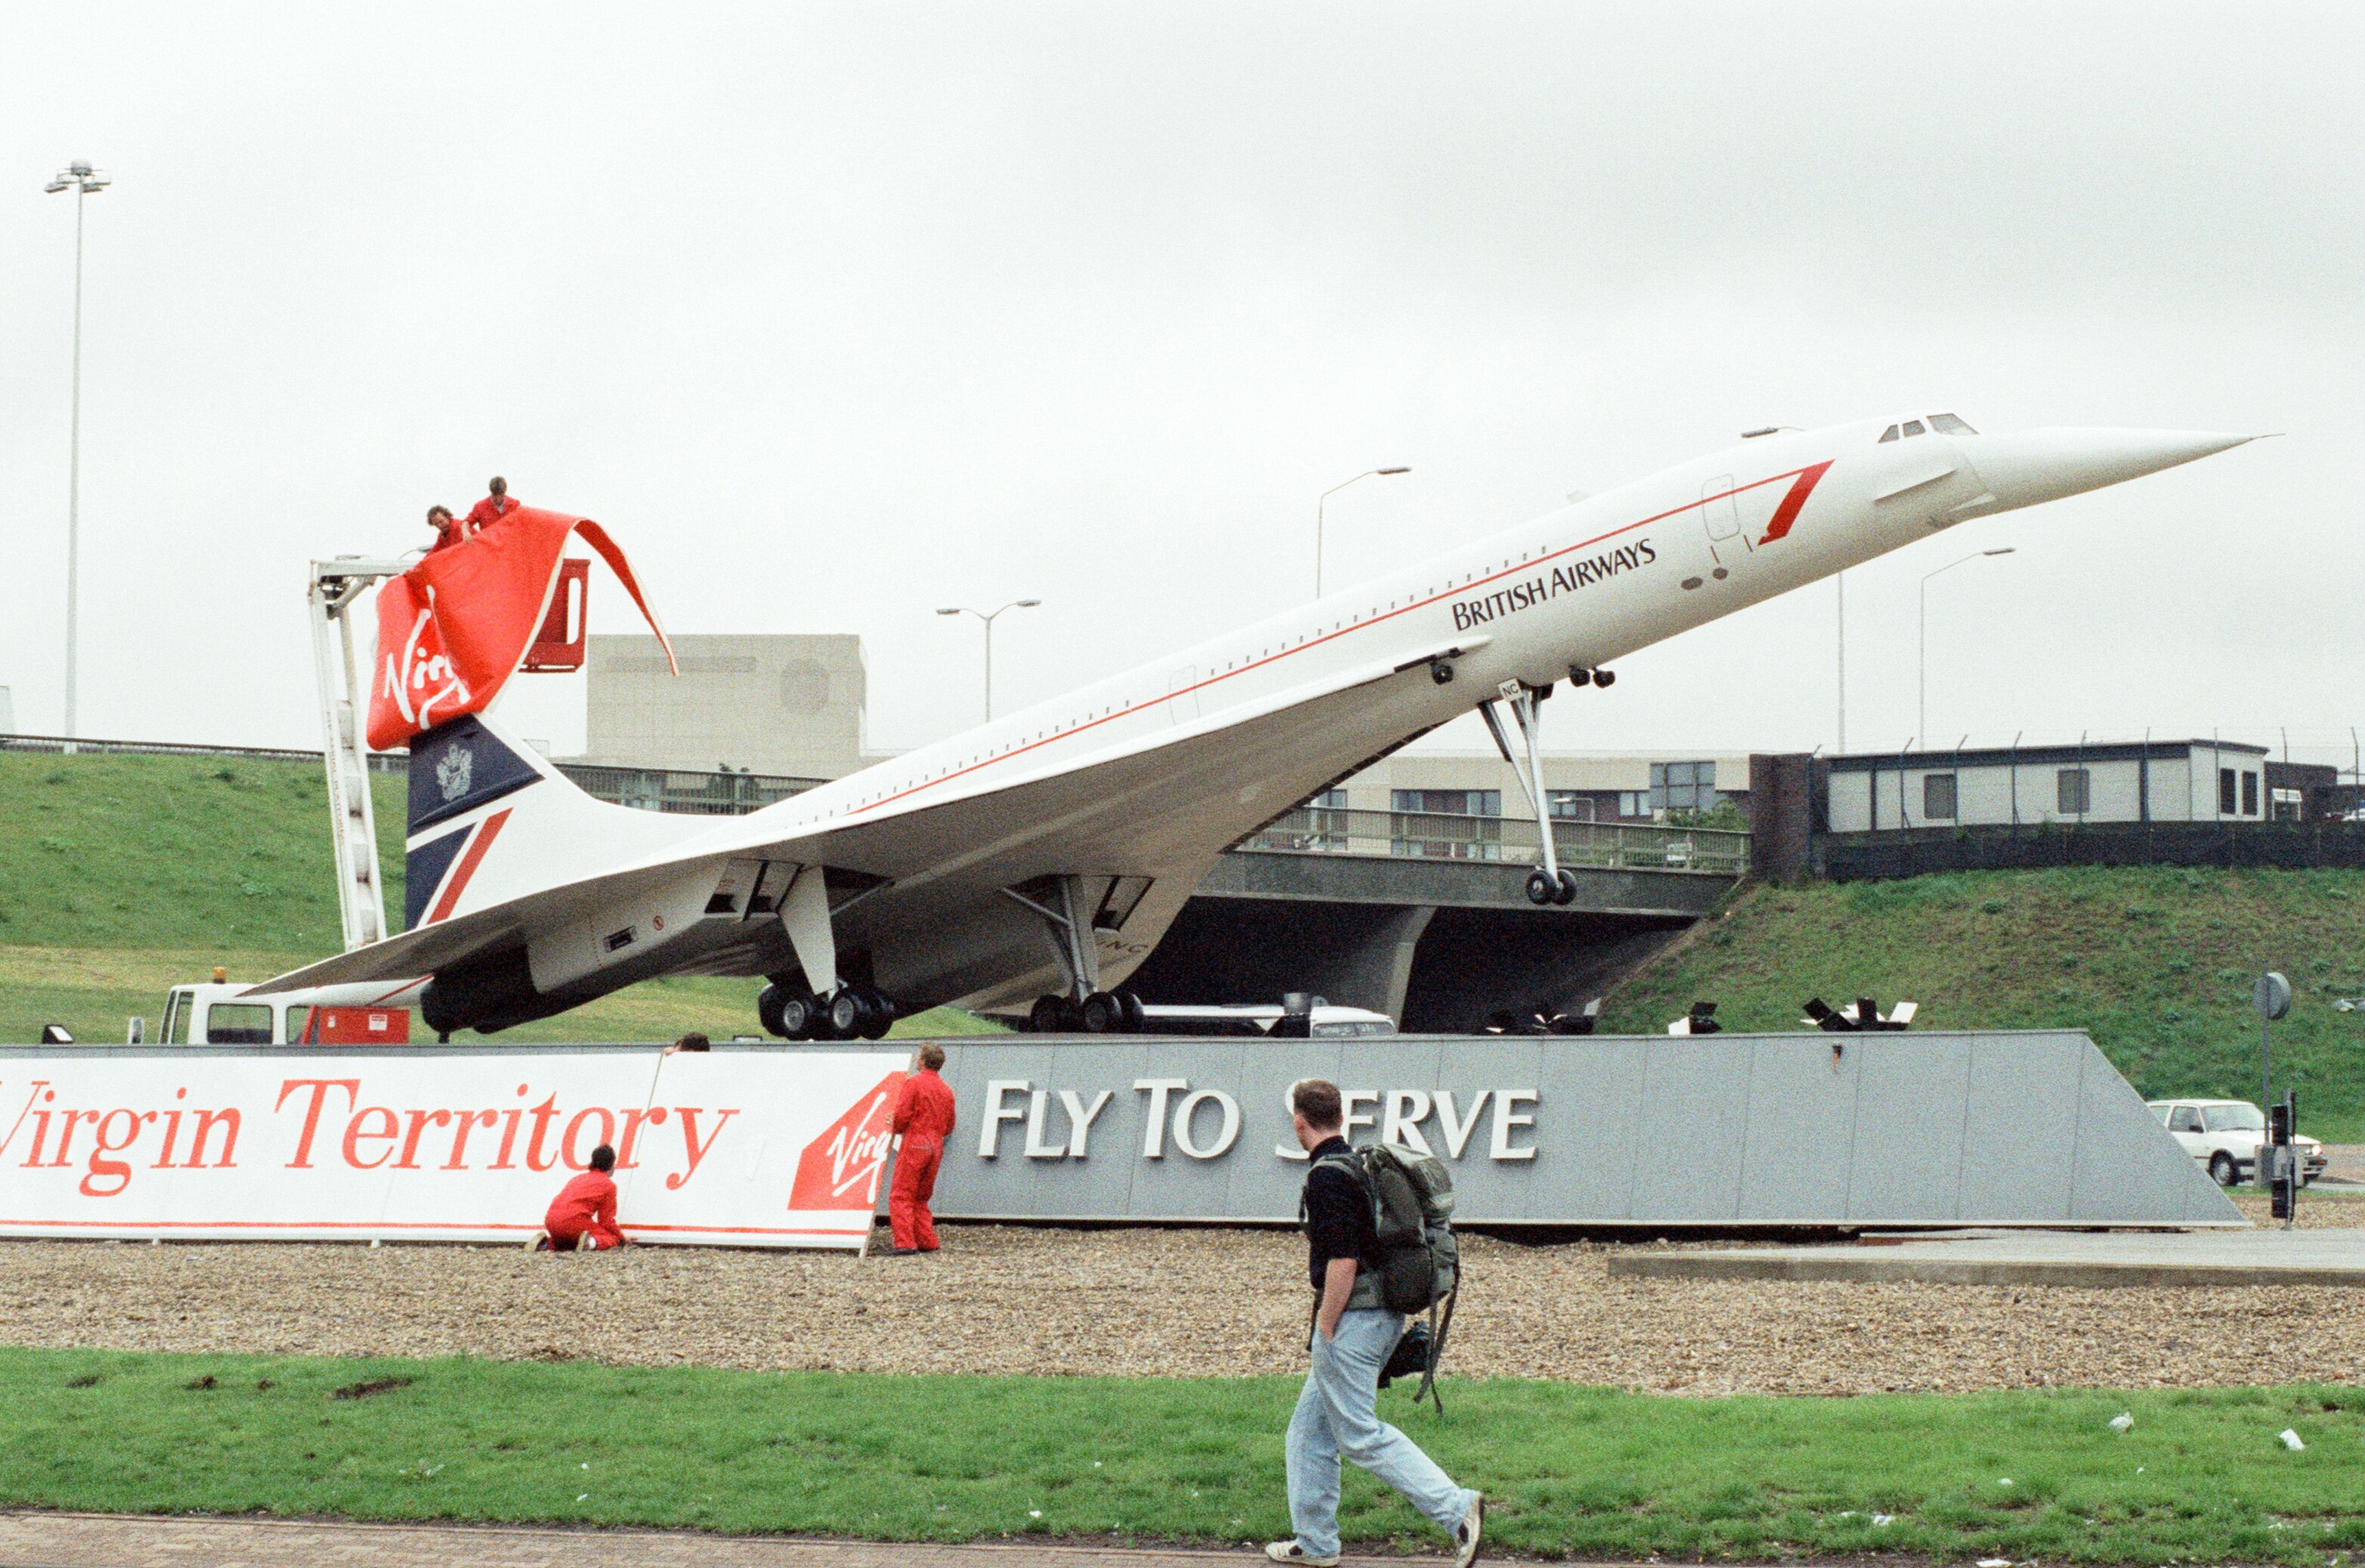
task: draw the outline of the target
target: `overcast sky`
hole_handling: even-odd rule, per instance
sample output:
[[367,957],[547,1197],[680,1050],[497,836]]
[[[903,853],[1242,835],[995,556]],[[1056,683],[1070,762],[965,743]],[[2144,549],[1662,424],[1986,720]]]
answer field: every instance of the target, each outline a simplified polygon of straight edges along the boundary
[[[1949,407],[1985,429],[2095,422],[2289,433],[2118,489],[1961,527],[1849,576],[1849,740],[1857,750],[1912,734],[1916,580],[1962,553],[2017,547],[1932,585],[1932,732],[1946,740],[2198,730],[2327,739],[2365,722],[2359,429],[2365,429],[2365,9],[2355,5],[1321,6],[1257,5],[8,6],[0,95],[0,670],[24,731],[60,722],[73,200],[40,186],[76,157],[116,176],[89,207],[82,510],[84,734],[317,746],[301,585],[308,558],[416,546],[426,504],[468,505],[498,470],[524,499],[607,521],[676,632],[859,632],[869,654],[872,745],[913,746],[970,722],[979,707],[978,629],[932,609],[1042,597],[1001,622],[999,702],[1037,700],[1308,597],[1317,494],[1365,467],[1412,465],[1332,499],[1331,580],[1376,572],[1725,443],[1743,429]],[[1808,747],[1833,741],[1833,591],[1821,584],[1628,659],[1615,689],[1552,709],[1556,747]],[[523,678],[513,710],[528,733],[580,745],[580,681]],[[621,591],[600,578],[594,629],[633,630]]]

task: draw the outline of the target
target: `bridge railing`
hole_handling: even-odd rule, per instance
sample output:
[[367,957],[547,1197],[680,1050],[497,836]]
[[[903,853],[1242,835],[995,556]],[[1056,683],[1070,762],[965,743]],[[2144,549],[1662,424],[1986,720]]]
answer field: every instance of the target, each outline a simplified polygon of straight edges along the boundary
[[[1537,823],[1530,819],[1304,806],[1282,817],[1235,846],[1245,851],[1492,861],[1523,864],[1540,864],[1541,841]],[[1552,825],[1560,863],[1575,867],[1686,871],[1729,877],[1747,872],[1750,835],[1743,831],[1591,823],[1556,818]]]

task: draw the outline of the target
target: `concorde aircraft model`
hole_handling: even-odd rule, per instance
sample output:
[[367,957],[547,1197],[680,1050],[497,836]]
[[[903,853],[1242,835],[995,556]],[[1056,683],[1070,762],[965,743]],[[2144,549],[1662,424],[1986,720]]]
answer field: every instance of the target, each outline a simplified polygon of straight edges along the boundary
[[[2245,435],[2147,430],[2059,429],[1984,435],[1955,414],[1924,411],[1820,429],[1761,431],[1720,452],[1604,493],[732,820],[666,816],[594,801],[489,717],[461,717],[412,741],[407,867],[409,929],[266,983],[260,991],[429,977],[420,1005],[432,1029],[492,1031],[560,1012],[638,980],[678,973],[769,977],[757,1008],[770,1032],[795,1039],[878,1037],[900,1007],[1025,1008],[1039,1029],[1122,1030],[1140,1015],[1124,984],[1224,849],[1332,783],[1475,707],[1520,760],[1525,790],[1541,797],[1537,705],[1560,684],[1607,685],[1622,655],[1899,548],[1961,521],[2113,485],[2242,444]],[[1528,896],[1542,904],[1575,896],[1547,837]]]

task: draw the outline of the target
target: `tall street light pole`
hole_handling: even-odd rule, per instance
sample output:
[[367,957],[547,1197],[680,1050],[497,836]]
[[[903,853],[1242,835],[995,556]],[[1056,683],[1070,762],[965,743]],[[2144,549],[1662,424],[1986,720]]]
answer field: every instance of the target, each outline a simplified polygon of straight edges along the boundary
[[1323,492],[1317,500],[1317,543],[1316,586],[1316,599],[1319,599],[1322,593],[1324,571],[1325,521],[1324,510],[1330,496],[1364,479],[1375,476],[1394,476],[1410,473],[1407,466],[1391,466],[1364,472],[1337,485]]
[[78,510],[80,382],[83,303],[84,209],[86,197],[108,187],[111,178],[85,162],[76,161],[44,187],[47,194],[74,193],[76,216],[67,553],[63,734],[70,740],[77,735],[78,638]]
[[1837,594],[1837,667],[1836,671],[1837,721],[1836,754],[1844,755],[1846,750],[1845,734],[1844,588],[1844,571],[1833,575]]
[[1979,559],[2012,554],[2017,548],[2007,546],[1990,549],[1959,558],[1923,576],[1920,587],[1920,622],[1917,680],[1918,689],[1917,734],[1921,745],[1926,749],[1929,744],[1926,721],[1926,593],[1929,580],[1962,565]]
[[964,607],[941,608],[936,612],[941,616],[970,615],[978,619],[984,624],[984,713],[986,721],[991,722],[992,711],[992,640],[993,623],[1001,615],[1013,609],[1039,607],[1042,602],[1039,599],[1028,598],[1009,602],[990,613]]

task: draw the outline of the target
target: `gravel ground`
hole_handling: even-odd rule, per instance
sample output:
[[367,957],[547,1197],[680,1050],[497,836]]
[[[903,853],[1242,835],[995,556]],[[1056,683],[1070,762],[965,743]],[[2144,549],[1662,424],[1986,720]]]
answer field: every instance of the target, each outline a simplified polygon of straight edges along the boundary
[[[745,1368],[1224,1376],[1302,1371],[1304,1244],[1288,1233],[1249,1230],[1040,1230],[947,1226],[945,1252],[923,1260],[654,1248],[588,1256],[532,1255],[517,1249],[276,1244],[0,1243],[0,1343],[186,1351],[479,1356]],[[2360,1294],[2337,1288],[2112,1290],[1610,1280],[1605,1243],[1535,1246],[1468,1237],[1468,1285],[1449,1361],[1455,1372],[1551,1378],[1664,1392],[1824,1394],[2068,1385],[2225,1385],[2299,1380],[2365,1381],[2365,1338],[2352,1327]],[[2303,1210],[2309,1225],[2365,1225],[2365,1202],[2313,1198]]]

